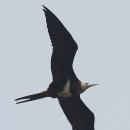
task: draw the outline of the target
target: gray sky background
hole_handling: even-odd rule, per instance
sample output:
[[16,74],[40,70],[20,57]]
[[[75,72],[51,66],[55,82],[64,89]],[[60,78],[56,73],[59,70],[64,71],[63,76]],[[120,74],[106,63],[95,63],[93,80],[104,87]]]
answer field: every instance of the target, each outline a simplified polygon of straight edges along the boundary
[[74,69],[80,80],[92,83],[99,83],[100,85],[94,87],[82,94],[81,98],[90,109],[94,112],[96,120],[95,123],[95,130],[130,130],[130,62],[130,1],[128,0],[84,0],[27,0],[4,0],[0,2],[0,80],[0,130],[71,130],[71,127],[60,107],[57,100],[55,100],[48,98],[24,104],[18,105],[15,104],[14,99],[23,96],[46,90],[51,80],[50,61],[52,50],[51,44],[47,30],[44,12],[42,10],[42,4],[49,8],[58,17],[73,36],[79,47],[79,49],[76,55],[74,63]]

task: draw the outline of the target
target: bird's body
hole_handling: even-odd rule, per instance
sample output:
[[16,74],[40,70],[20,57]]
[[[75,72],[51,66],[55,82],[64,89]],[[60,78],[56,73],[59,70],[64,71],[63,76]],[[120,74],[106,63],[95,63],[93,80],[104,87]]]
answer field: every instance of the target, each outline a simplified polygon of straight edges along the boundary
[[66,116],[70,122],[72,126],[73,130],[94,130],[94,115],[85,105],[80,98],[80,94],[90,87],[95,85],[97,84],[82,83],[77,77],[73,69],[73,63],[74,57],[78,48],[77,44],[76,43],[71,35],[60,21],[49,9],[44,6],[43,5],[46,18],[47,26],[50,38],[52,43],[53,49],[51,60],[51,66],[52,76],[53,78],[47,90],[39,93],[26,96],[16,99],[17,103],[17,104],[21,103],[35,100],[47,97],[57,98],[60,104],[60,105],[64,112]]

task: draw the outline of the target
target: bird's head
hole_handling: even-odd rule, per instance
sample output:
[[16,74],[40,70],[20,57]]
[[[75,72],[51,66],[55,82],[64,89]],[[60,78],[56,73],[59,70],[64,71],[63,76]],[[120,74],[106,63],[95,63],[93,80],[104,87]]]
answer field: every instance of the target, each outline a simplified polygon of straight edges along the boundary
[[81,86],[82,90],[81,91],[83,92],[87,89],[93,86],[98,85],[100,84],[96,84],[84,83],[81,82]]

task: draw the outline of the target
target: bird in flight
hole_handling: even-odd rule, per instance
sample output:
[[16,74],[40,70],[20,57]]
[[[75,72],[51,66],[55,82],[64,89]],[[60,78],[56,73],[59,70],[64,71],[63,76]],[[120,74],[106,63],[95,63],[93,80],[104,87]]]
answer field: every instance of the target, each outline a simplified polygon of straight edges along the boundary
[[49,86],[47,90],[42,92],[22,97],[16,99],[14,100],[18,102],[15,104],[18,104],[35,100],[47,97],[57,98],[61,107],[67,118],[72,126],[72,130],[94,130],[94,120],[95,118],[93,113],[83,102],[80,98],[80,94],[82,93],[89,88],[98,84],[93,84],[85,83],[79,80],[76,75],[73,69],[73,61],[78,47],[72,36],[60,21],[47,7],[43,6],[44,14],[45,12],[47,26],[49,35],[52,43],[53,50],[51,60],[52,81]]

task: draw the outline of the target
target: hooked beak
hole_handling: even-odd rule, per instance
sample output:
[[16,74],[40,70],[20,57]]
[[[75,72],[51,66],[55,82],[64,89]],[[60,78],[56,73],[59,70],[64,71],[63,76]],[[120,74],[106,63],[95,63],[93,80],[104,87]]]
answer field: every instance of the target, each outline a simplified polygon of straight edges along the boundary
[[92,84],[86,83],[88,87],[88,88],[96,85],[100,85],[98,84]]

